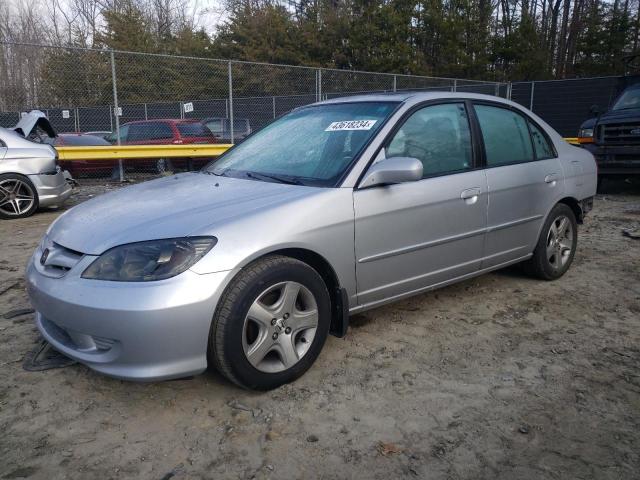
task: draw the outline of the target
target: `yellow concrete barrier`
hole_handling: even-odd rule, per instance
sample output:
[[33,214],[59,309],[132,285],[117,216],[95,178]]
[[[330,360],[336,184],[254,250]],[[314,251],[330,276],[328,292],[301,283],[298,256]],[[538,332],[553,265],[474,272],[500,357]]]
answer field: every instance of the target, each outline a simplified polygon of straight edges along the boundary
[[56,147],[60,160],[106,160],[129,159],[168,158],[214,157],[220,155],[234,145],[228,144],[189,144],[187,145],[139,145],[85,146],[64,146]]

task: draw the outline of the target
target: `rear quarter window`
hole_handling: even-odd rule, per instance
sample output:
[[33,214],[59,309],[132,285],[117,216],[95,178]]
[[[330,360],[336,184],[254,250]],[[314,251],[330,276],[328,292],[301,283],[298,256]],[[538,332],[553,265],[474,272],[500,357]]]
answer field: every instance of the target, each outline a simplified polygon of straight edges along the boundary
[[551,159],[556,157],[555,151],[548,138],[541,129],[531,122],[529,122],[529,126],[535,150],[537,160]]

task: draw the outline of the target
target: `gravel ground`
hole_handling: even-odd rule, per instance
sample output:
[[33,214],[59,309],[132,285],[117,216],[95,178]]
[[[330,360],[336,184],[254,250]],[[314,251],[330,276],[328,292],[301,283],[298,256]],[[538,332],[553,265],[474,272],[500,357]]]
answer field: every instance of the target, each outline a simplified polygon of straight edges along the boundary
[[[621,234],[624,229],[640,232],[640,186],[616,185],[613,192],[597,196],[594,210],[579,231],[579,248],[571,271],[556,283],[529,279],[516,268],[500,271],[353,317],[350,331],[345,339],[330,337],[315,367],[295,383],[267,393],[247,392],[234,387],[213,371],[190,379],[150,384],[129,383],[107,378],[78,365],[41,372],[23,371],[22,360],[39,339],[29,313],[11,317],[15,310],[29,307],[22,277],[25,263],[48,225],[61,212],[45,210],[30,218],[0,223],[0,478],[138,478],[151,479],[216,478],[310,478],[549,479],[639,479],[640,458],[640,241]],[[81,187],[75,193],[72,204],[104,191],[105,187]]]

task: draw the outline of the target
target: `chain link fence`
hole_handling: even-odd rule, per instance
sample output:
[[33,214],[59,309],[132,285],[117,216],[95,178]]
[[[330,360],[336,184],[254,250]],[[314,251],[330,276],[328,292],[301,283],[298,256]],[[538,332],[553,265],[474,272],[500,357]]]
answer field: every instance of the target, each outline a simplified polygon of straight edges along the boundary
[[[192,57],[6,43],[0,43],[0,126],[10,127],[16,124],[24,113],[34,109],[43,111],[59,135],[52,142],[63,146],[100,144],[145,145],[208,143],[238,143],[254,131],[295,108],[322,100],[364,93],[414,90],[435,91],[460,91],[507,96],[510,90],[506,84],[480,81],[280,65]],[[116,180],[153,176],[186,169],[199,168],[211,159],[159,159],[73,162],[63,165],[76,177],[111,177]]]

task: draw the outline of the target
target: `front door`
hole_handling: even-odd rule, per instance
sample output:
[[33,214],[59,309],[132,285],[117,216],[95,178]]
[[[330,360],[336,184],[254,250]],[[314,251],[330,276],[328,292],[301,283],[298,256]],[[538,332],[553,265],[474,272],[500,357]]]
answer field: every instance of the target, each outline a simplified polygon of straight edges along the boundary
[[467,112],[464,102],[424,106],[411,114],[381,152],[382,158],[411,157],[419,159],[423,164],[423,179],[419,181],[354,190],[356,271],[359,305],[366,305],[414,292],[475,272],[479,269],[484,246],[487,209],[487,184],[484,170],[474,169],[475,161]]

